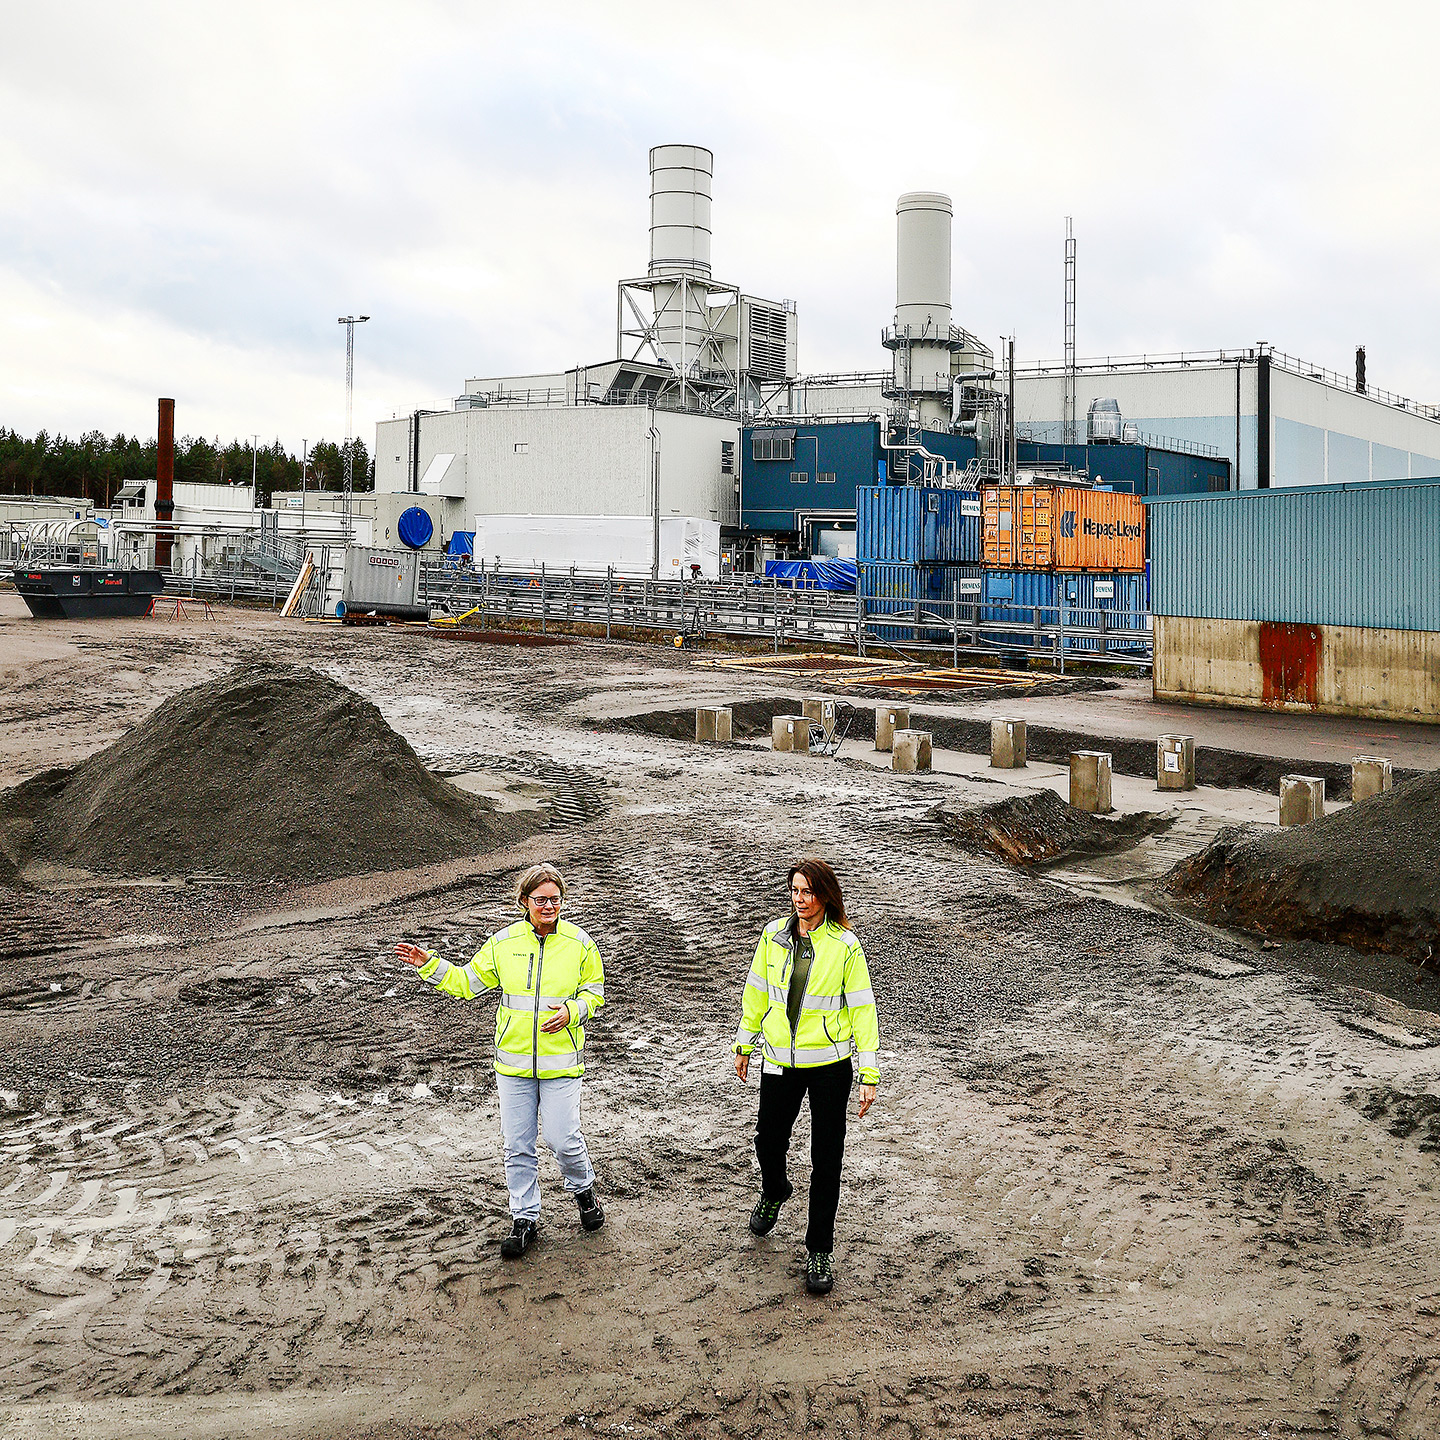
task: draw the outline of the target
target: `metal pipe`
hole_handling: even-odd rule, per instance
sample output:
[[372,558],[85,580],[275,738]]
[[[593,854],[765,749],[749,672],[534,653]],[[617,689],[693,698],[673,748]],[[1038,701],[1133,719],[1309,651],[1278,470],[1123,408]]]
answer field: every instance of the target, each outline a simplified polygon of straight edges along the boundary
[[1014,336],[1008,339],[1008,356],[1007,360],[1008,378],[1007,456],[1009,479],[1014,484],[1018,466],[1017,427],[1015,393],[1015,379]]
[[657,425],[655,412],[652,407],[650,425],[646,433],[651,445],[652,533],[652,578],[658,581],[660,565],[660,462],[661,436]]

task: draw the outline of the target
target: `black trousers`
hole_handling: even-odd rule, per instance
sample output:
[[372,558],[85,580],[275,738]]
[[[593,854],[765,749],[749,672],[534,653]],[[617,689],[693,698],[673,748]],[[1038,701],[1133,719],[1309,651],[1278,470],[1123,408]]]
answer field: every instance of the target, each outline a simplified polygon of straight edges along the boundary
[[785,1197],[792,1193],[787,1174],[787,1157],[793,1128],[807,1091],[810,1098],[812,1137],[812,1168],[806,1246],[809,1251],[832,1252],[834,1247],[834,1225],[838,1207],[847,1118],[847,1104],[853,1081],[853,1063],[849,1060],[811,1068],[783,1068],[779,1074],[762,1073],[755,1149],[762,1174],[763,1192],[769,1198]]

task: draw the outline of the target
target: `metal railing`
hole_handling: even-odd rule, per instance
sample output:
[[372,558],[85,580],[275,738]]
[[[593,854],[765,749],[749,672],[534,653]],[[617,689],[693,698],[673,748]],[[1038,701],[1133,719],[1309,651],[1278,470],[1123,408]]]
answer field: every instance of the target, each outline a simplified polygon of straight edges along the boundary
[[742,577],[719,581],[657,580],[582,569],[510,571],[429,563],[422,570],[421,595],[431,609],[455,616],[471,612],[471,622],[483,628],[536,623],[543,633],[553,624],[603,626],[606,639],[621,630],[675,633],[683,637],[715,636],[768,643],[776,654],[784,645],[831,644],[852,647],[863,657],[868,646],[934,654],[949,651],[956,664],[963,649],[969,657],[1021,650],[1050,657],[1062,672],[1068,662],[1149,666],[1153,654],[1149,612],[1066,605],[1031,606],[957,598],[935,602],[906,602],[814,588],[794,588]]
[[[468,616],[468,623],[480,629],[586,627],[610,640],[623,633],[670,634],[688,641],[711,636],[765,645],[778,655],[784,646],[841,645],[863,657],[869,651],[951,657],[951,664],[1018,653],[1050,659],[1060,671],[1079,662],[1147,668],[1153,660],[1150,613],[1063,605],[1016,605],[959,598],[909,602],[813,588],[795,588],[742,576],[720,581],[661,580],[581,569],[498,570],[437,561],[423,564],[419,585],[421,600],[435,615]],[[280,576],[247,573],[237,566],[229,572],[198,576],[166,575],[165,594],[279,609],[291,586]]]
[[[1440,419],[1440,405],[1422,403],[1368,383],[1363,391],[1357,390],[1355,378],[1266,346],[1231,349],[1094,357],[1078,361],[1076,368],[1080,373],[1168,370],[1249,364],[1266,357],[1277,368],[1304,378],[1310,378],[1431,420]],[[1016,365],[1016,377],[1064,373],[1064,362],[1049,360]]]
[[164,594],[186,598],[205,599],[234,604],[241,603],[275,609],[283,605],[294,581],[278,574],[266,574],[237,565],[216,568],[207,574],[193,575],[166,573],[164,581]]

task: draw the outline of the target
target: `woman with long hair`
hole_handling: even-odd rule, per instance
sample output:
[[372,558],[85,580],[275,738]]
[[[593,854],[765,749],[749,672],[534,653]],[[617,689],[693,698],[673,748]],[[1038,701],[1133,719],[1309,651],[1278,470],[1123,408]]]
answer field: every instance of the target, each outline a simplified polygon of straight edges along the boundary
[[565,879],[555,867],[542,863],[527,870],[519,881],[516,900],[526,917],[490,936],[468,965],[455,965],[410,943],[398,944],[395,953],[444,994],[469,1001],[499,989],[494,1050],[512,1228],[499,1247],[504,1258],[519,1258],[536,1239],[541,1203],[536,1139],[541,1130],[560,1167],[566,1191],[576,1198],[582,1229],[593,1232],[604,1224],[604,1212],[594,1193],[595,1174],[581,1127],[581,1078],[584,1073],[585,1022],[604,1004],[604,974],[599,950],[584,930],[559,918],[566,891]]
[[827,861],[812,858],[796,861],[789,870],[791,914],[765,925],[743,991],[742,1016],[734,1048],[734,1067],[742,1083],[747,1079],[751,1056],[759,1045],[762,1055],[759,1109],[755,1143],[763,1187],[748,1226],[757,1237],[770,1234],[793,1191],[786,1172],[789,1141],[804,1098],[809,1095],[812,1130],[812,1172],[808,1212],[806,1290],[824,1295],[834,1287],[834,1225],[838,1207],[849,1094],[858,1065],[860,1085],[857,1118],[863,1118],[874,1101],[879,1080],[877,1012],[864,952],[850,926],[838,877]]

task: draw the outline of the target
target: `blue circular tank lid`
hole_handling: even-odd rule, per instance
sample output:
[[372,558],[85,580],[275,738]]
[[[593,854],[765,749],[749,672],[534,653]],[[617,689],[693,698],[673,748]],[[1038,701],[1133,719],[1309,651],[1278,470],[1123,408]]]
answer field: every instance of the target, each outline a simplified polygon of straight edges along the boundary
[[402,543],[411,548],[423,548],[432,538],[434,531],[432,519],[426,510],[417,506],[412,506],[400,514],[397,524],[397,534]]

